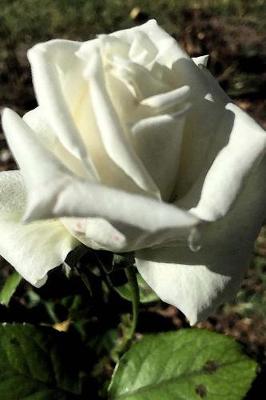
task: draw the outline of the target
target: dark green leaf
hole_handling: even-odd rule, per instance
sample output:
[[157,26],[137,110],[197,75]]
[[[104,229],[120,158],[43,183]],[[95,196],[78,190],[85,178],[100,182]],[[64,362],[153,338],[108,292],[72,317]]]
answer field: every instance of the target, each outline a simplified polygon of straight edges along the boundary
[[13,272],[6,280],[0,292],[0,304],[7,306],[8,306],[9,302],[16,290],[18,286],[22,279],[22,278],[17,272]]
[[52,329],[46,328],[37,328],[31,325],[25,324],[4,324],[0,326],[0,400],[64,400],[77,399],[76,395],[81,393],[79,376],[78,361],[71,357],[73,346],[70,346],[66,339],[66,335],[59,333]]
[[[157,301],[159,300],[158,296],[155,293],[147,284],[141,276],[140,274],[137,274],[137,279],[139,287],[140,295],[140,302],[143,303],[148,303],[152,302]],[[131,288],[129,284],[130,283],[127,283],[121,286],[115,287],[115,289],[119,294],[121,297],[129,301],[131,301]]]
[[223,335],[199,329],[184,329],[177,332],[170,332],[157,335],[146,336],[138,343],[134,345],[121,359],[115,371],[110,387],[110,396],[112,400],[174,400],[197,400],[201,399],[214,400],[220,399],[233,400],[242,400],[256,374],[256,363],[243,354],[240,345],[230,338]]

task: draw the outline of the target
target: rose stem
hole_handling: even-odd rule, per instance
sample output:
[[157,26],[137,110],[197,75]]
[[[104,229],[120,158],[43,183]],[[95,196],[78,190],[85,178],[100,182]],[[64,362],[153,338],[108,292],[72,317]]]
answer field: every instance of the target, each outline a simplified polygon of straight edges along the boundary
[[125,272],[130,286],[132,297],[132,323],[130,331],[128,340],[130,341],[133,339],[136,329],[138,320],[139,308],[140,296],[139,291],[139,287],[135,271],[135,267],[129,266],[125,268]]

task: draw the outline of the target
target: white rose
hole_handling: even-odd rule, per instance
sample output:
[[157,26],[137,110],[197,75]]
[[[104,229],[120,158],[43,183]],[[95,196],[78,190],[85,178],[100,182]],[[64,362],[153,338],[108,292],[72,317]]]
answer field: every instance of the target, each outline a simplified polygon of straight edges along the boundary
[[250,117],[230,101],[206,68],[206,56],[191,60],[172,38],[152,20],[141,26],[107,35],[83,43],[64,40],[54,40],[34,46],[28,53],[32,69],[33,81],[39,107],[25,115],[23,119],[7,108],[3,114],[3,128],[21,171],[0,173],[0,227],[3,232],[0,243],[0,252],[31,284],[38,285],[44,283],[48,271],[62,262],[66,256],[80,241],[93,248],[119,252],[136,251],[136,265],[145,280],[163,300],[180,308],[192,323],[207,316],[218,305],[236,292],[247,266],[254,242],[264,217],[266,195],[265,162],[266,134]]

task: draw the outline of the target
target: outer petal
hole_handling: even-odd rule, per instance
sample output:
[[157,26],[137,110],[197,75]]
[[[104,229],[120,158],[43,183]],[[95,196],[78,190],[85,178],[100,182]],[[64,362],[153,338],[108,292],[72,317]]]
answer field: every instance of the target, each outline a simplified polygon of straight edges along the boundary
[[0,175],[0,228],[2,233],[0,243],[0,253],[9,263],[13,265],[20,274],[28,281],[35,286],[39,286],[45,283],[48,271],[61,264],[65,259],[67,255],[78,243],[73,237],[59,221],[53,220],[42,222],[35,222],[25,225],[21,224],[21,219],[25,206],[26,201],[25,196],[25,190],[21,174],[17,171],[3,172]]
[[[38,141],[35,135],[26,124],[15,112],[5,109],[3,116],[3,126],[10,146],[22,170],[28,190],[28,197],[26,214],[25,219],[32,220],[59,217],[94,217],[106,219],[111,223],[122,224],[132,235],[131,243],[135,245],[136,240],[140,237],[139,230],[144,231],[146,236],[145,246],[172,240],[178,235],[186,233],[190,228],[198,223],[198,219],[188,212],[169,204],[163,203],[148,197],[129,193],[86,180],[82,180],[75,176],[61,164],[59,160]],[[127,251],[128,247],[123,249],[120,251]],[[139,248],[142,243],[137,243]]]
[[[51,40],[49,42],[38,44],[28,51],[28,57],[31,64],[32,74],[34,87],[39,105],[44,113],[49,116],[49,124],[56,129],[57,136],[70,153],[79,158],[82,159],[88,170],[91,175],[97,177],[97,173],[75,123],[71,114],[68,104],[69,100],[66,96],[65,90],[61,82],[61,75],[65,75],[66,71],[72,70],[71,78],[72,80],[72,88],[75,82],[82,94],[82,71],[79,58],[75,57],[75,52],[80,48],[80,43],[67,40]],[[72,95],[76,99],[77,96],[76,89]]]
[[55,156],[55,155],[40,142],[33,131],[29,127],[16,113],[8,109],[4,109],[2,117],[2,125],[9,145],[22,172],[28,190],[35,194],[28,199],[34,204],[45,203],[51,194],[48,190],[58,190],[65,183],[60,181],[61,176],[64,171],[70,172]]
[[64,40],[55,40],[37,45],[28,51],[28,57],[31,64],[33,80],[35,90],[38,102],[45,114],[49,115],[50,123],[57,133],[58,137],[71,153],[81,158],[87,158],[86,150],[75,125],[67,106],[60,80],[60,73],[59,66],[67,70],[71,68],[75,70],[78,66],[74,54],[80,48],[80,43]]
[[[106,219],[115,227],[126,236],[126,242],[121,238],[125,246],[121,246],[120,251],[127,251],[175,240],[179,237],[187,236],[190,229],[199,223],[198,219],[192,217],[192,214],[176,207],[147,197],[128,193],[101,185],[69,179],[56,195],[56,198],[51,201],[52,208],[48,211],[46,207],[43,207],[43,213],[38,207],[28,215],[29,220],[33,218],[62,217],[94,217]],[[94,232],[89,228],[90,220],[85,232]],[[106,249],[113,250],[109,245]]]
[[[238,107],[229,102],[224,108],[220,106],[221,114],[219,120],[219,126],[210,141],[208,146],[204,140],[201,147],[201,138],[191,138],[191,152],[187,152],[186,146],[188,146],[188,132],[185,133],[183,161],[178,182],[179,184],[177,192],[182,197],[177,199],[176,204],[180,207],[187,209],[192,209],[191,211],[200,218],[210,221],[214,221],[226,214],[236,200],[250,174],[265,153],[266,147],[266,133],[260,126]],[[192,154],[196,157],[192,161],[190,174],[188,163]],[[183,197],[181,195],[184,189],[190,182],[190,188]],[[199,173],[197,179],[193,182],[195,178],[195,167],[198,166]],[[219,105],[205,99],[205,101],[213,105],[215,111]],[[207,124],[212,120],[212,115],[206,123],[208,129],[212,127]],[[198,147],[202,149],[202,153],[197,151]],[[202,127],[203,131],[205,132],[206,127]],[[185,160],[185,154],[187,154],[187,160]]]
[[[177,204],[185,208],[196,207],[200,198],[200,194],[204,182],[202,196],[200,217],[210,220],[214,220],[225,214],[238,194],[244,180],[251,170],[253,166],[260,158],[265,150],[266,144],[266,135],[262,128],[243,111],[232,103],[214,78],[205,67],[199,67],[187,60],[183,60],[177,68],[182,79],[190,80],[194,91],[192,107],[188,114],[184,130],[181,159],[176,191]],[[202,207],[208,196],[208,204],[204,212]],[[208,206],[209,211],[205,212]]]
[[163,300],[178,307],[185,314],[192,324],[207,317],[219,305],[230,298],[236,293],[244,274],[253,248],[254,242],[264,218],[266,217],[266,181],[265,177],[266,165],[266,158],[255,167],[243,186],[243,191],[226,216],[218,221],[204,226],[202,230],[201,249],[197,253],[193,252],[184,244],[170,248],[163,248],[155,250],[144,250],[137,253],[137,266],[143,277],[147,282]]
[[[238,286],[240,280],[243,276],[243,265],[235,265],[230,262],[231,272],[231,277],[215,272],[215,268],[219,267],[219,263],[228,262],[228,260],[216,258],[212,259],[213,270],[207,266],[211,259],[201,258],[198,253],[195,257],[189,250],[183,247],[169,248],[141,251],[137,252],[136,257],[136,265],[141,275],[148,284],[164,302],[174,305],[184,313],[192,326],[198,321],[205,319],[215,308],[218,305],[217,298],[219,298],[219,302],[225,300],[227,292],[234,292]],[[223,265],[219,268],[223,271]]]
[[[258,162],[260,162],[266,151],[266,133],[244,112],[232,103],[229,103],[226,108],[234,113],[235,117],[228,144],[226,144],[218,154],[205,178],[199,202],[193,211],[199,218],[210,221],[213,221],[223,216],[225,216],[245,184],[246,179]],[[266,169],[264,175],[266,181]]]
[[48,123],[47,119],[41,108],[38,107],[26,113],[23,117],[23,119],[31,129],[36,136],[38,141],[52,153],[68,168],[74,173],[79,176],[84,177],[88,176],[88,172],[81,161],[67,150],[60,141],[52,128]]

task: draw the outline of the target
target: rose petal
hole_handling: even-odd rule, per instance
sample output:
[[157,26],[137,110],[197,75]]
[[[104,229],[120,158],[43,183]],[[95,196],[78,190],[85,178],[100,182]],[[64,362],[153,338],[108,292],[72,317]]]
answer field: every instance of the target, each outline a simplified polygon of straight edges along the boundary
[[[80,67],[83,69],[78,72],[79,79],[73,75],[73,71],[67,71],[62,80],[62,84],[65,97],[68,101],[68,105],[69,109],[78,129],[84,143],[90,155],[92,162],[96,169],[101,182],[107,185],[120,188],[124,190],[137,193],[143,192],[132,179],[111,159],[107,153],[98,128],[95,114],[94,113],[88,81],[84,77],[84,72],[87,61],[99,46],[100,39],[97,39],[92,41],[86,42],[81,46],[78,52],[76,52],[75,57],[79,58]],[[84,55],[84,48],[90,52]],[[117,39],[113,38],[117,42],[121,42]],[[116,42],[116,50],[119,45]],[[109,36],[107,43],[111,40]],[[73,81],[76,87],[73,88]],[[118,96],[116,86],[115,91]],[[122,49],[117,50],[122,51]]]
[[[134,96],[134,100],[133,107],[137,106],[139,101],[145,100],[147,98],[158,95],[159,92],[163,94],[170,91],[170,85],[162,80],[157,78],[151,71],[141,65],[131,62],[123,60],[114,57],[109,61],[112,68],[111,73],[119,79],[128,89]],[[121,99],[120,101],[120,109],[121,107]]]
[[0,173],[0,228],[2,233],[0,244],[0,254],[28,281],[32,284],[38,287],[45,282],[48,271],[61,264],[65,259],[67,255],[78,243],[73,237],[59,221],[52,220],[43,222],[35,222],[25,225],[21,223],[21,219],[25,206],[26,201],[25,196],[25,190],[21,174],[17,171],[10,171]]
[[173,230],[172,239],[177,232],[186,230],[199,223],[199,220],[190,213],[169,204],[158,201],[154,199],[117,190],[106,186],[79,180],[69,177],[65,179],[64,184],[59,188],[57,193],[50,193],[53,197],[49,202],[46,207],[36,209],[36,216],[33,208],[27,217],[29,221],[32,218],[38,218],[61,217],[67,216],[72,217],[99,217],[104,218],[111,222],[120,222],[130,226],[142,229],[146,231],[155,232],[161,230]]
[[[3,116],[3,126],[7,136],[8,142],[21,168],[24,175],[28,191],[27,207],[24,219],[28,221],[58,217],[94,217],[106,219],[111,223],[121,223],[133,228],[126,228],[130,231],[140,229],[147,233],[160,231],[160,240],[171,240],[179,234],[186,232],[200,221],[191,214],[176,207],[144,196],[129,193],[85,180],[80,179],[72,174],[48,150],[39,143],[35,135],[26,124],[13,111],[5,109]],[[157,236],[152,242],[157,241]]]
[[33,184],[38,184],[39,181],[44,181],[44,179],[53,181],[55,169],[54,165],[56,165],[59,171],[68,171],[49,149],[46,148],[37,137],[37,136],[26,123],[26,122],[19,117],[15,112],[5,107],[2,114],[2,125],[9,145],[14,155],[17,162],[21,169],[25,179]]
[[[227,120],[226,111],[224,120],[222,120],[219,128],[217,140],[210,149],[208,157],[205,160],[205,165],[198,179],[191,189],[184,198],[176,202],[180,206],[186,208],[192,207],[192,212],[200,218],[209,221],[213,221],[223,216],[227,213],[239,194],[243,189],[245,182],[255,166],[262,158],[266,150],[266,134],[260,126],[238,107],[230,102],[225,108],[234,115],[234,121],[229,134],[229,138],[225,137]],[[215,159],[210,167],[210,165],[213,157]]]
[[[232,149],[232,144],[236,140],[230,141],[232,136],[241,143],[241,132],[244,131],[243,138],[248,144],[249,136],[251,141],[254,132],[254,141],[260,140],[257,136],[261,136],[261,141],[263,141],[263,130],[249,117],[237,107],[233,105],[218,83],[203,66],[200,70],[193,62],[193,66],[186,60],[185,64],[179,67],[183,79],[191,80],[191,87],[193,87],[193,96],[191,96],[192,106],[187,117],[184,132],[181,158],[176,195],[179,200],[190,191],[196,191],[195,186],[197,186],[199,190],[207,173],[215,159],[222,149],[227,149],[223,154],[227,153],[229,148]],[[196,206],[200,194],[198,193],[194,198],[194,203],[189,207]],[[181,202],[182,206],[186,207],[185,202]]]
[[208,62],[209,58],[209,55],[205,55],[201,56],[193,58],[192,59],[197,66],[202,66],[207,67]]
[[126,41],[130,44],[132,44],[137,32],[142,32],[146,34],[152,41],[152,42],[156,47],[158,52],[157,56],[154,61],[159,62],[170,67],[176,61],[181,58],[188,58],[187,54],[180,48],[176,40],[174,39],[165,31],[157,24],[156,20],[152,19],[147,22],[139,26],[124,30],[114,32],[112,35]]
[[[136,252],[136,265],[143,278],[161,299],[167,303],[175,306],[183,312],[192,326],[198,321],[207,318],[217,305],[217,295],[223,302],[223,296],[227,287],[233,291],[233,286],[229,276],[216,272],[217,265],[213,263],[213,268],[208,268],[205,263],[211,262],[204,259],[205,264],[201,264],[202,258],[197,255],[197,261],[193,255],[188,254],[189,250],[169,248],[150,250]],[[229,264],[232,269],[231,275],[236,274],[236,278],[238,285],[243,276],[242,265],[238,267],[240,272],[234,271],[235,265]],[[189,255],[185,258],[184,253]],[[227,259],[222,261],[228,262]]]
[[[79,77],[75,82],[76,86],[71,95],[76,99],[77,91],[82,94],[82,84],[86,87],[85,83],[82,80],[82,66],[79,59],[75,57],[75,53],[80,47],[80,43],[66,40],[52,40],[45,43],[41,43],[36,45],[28,51],[28,58],[31,65],[33,82],[36,95],[39,104],[44,113],[49,116],[49,124],[52,126],[60,140],[70,153],[83,160],[89,171],[93,170],[97,178],[97,173],[71,114],[68,106],[68,102],[65,97],[63,88],[60,77],[67,71],[71,70],[72,82],[74,77]],[[74,88],[73,81],[71,87]]]
[[191,324],[206,318],[210,313],[214,312],[216,307],[225,301],[229,300],[236,292],[241,282],[249,261],[255,240],[257,236],[262,222],[266,215],[266,181],[265,177],[266,163],[266,158],[254,168],[243,187],[243,190],[225,217],[216,222],[202,226],[201,249],[196,253],[191,251],[185,244],[170,248],[164,248],[153,250],[144,250],[136,253],[138,269],[147,282],[163,300],[178,307],[187,317]]
[[101,59],[99,52],[95,51],[91,56],[89,65],[86,70],[86,76],[89,81],[91,97],[94,111],[101,136],[106,150],[111,159],[122,169],[144,190],[158,197],[160,196],[159,191],[155,184],[138,157],[123,130],[118,117],[107,92],[105,85]]
[[183,132],[183,136],[181,157],[177,181],[176,196],[178,200],[182,199],[193,187],[202,174],[206,174],[219,151],[227,144],[233,124],[233,115],[231,111],[225,109],[225,106],[219,103],[213,102],[203,98],[199,98],[193,101],[192,95],[191,99],[192,105],[186,116],[186,120]]
[[91,248],[96,250],[101,249],[117,252],[125,251],[125,250],[129,245],[128,238],[113,225],[107,221],[101,218],[62,218],[61,220],[63,223],[78,240],[87,246]]
[[[218,219],[226,214],[239,193],[242,190],[246,180],[252,169],[261,159],[266,151],[266,133],[246,114],[234,104],[227,104],[226,109],[231,110],[235,115],[235,119],[228,144],[222,149],[214,161],[205,179],[202,190],[200,200],[196,207],[192,210],[194,214],[205,220],[212,221]],[[266,179],[266,169],[265,171],[265,181]]]
[[188,98],[190,94],[190,87],[188,86],[183,86],[176,89],[169,91],[168,92],[159,94],[146,98],[139,103],[142,104],[140,105],[149,107],[153,109],[157,112],[159,113],[164,111],[170,108],[176,107],[181,104],[185,102]]
[[145,33],[142,31],[136,31],[133,42],[132,43],[129,50],[129,58],[134,62],[145,66],[153,61],[157,54],[157,49],[151,38]]
[[40,107],[38,107],[26,113],[23,117],[23,119],[31,129],[35,133],[37,138],[41,143],[45,147],[51,152],[68,168],[77,175],[81,177],[87,177],[87,171],[84,166],[82,162],[76,157],[69,152],[62,144],[59,140],[57,136],[48,123],[43,112]]
[[138,155],[140,156],[144,164],[159,188],[164,200],[169,201],[174,191],[178,172],[183,134],[183,130],[187,111],[188,111],[187,103],[182,111],[172,114],[165,114],[143,119],[136,123],[131,129],[134,139]]
[[28,192],[27,210],[35,209],[35,213],[44,207],[49,209],[51,207],[50,202],[53,201],[55,194],[65,184],[67,173],[71,174],[69,170],[53,155],[54,154],[41,144],[36,135],[22,119],[13,111],[9,109],[4,109],[2,116],[2,125],[9,145],[17,162],[21,169]]

